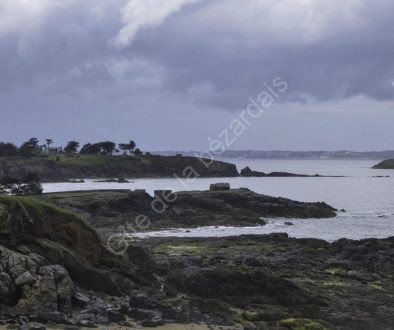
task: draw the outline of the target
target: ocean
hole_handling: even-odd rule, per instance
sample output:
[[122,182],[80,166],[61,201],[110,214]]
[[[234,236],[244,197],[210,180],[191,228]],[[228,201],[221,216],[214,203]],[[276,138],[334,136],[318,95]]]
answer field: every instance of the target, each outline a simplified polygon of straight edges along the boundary
[[[84,183],[50,183],[44,184],[44,192],[99,189],[144,189],[151,194],[157,189],[169,189],[174,191],[187,190],[208,190],[210,183],[229,182],[232,188],[246,187],[258,193],[289,198],[296,200],[313,202],[323,201],[338,209],[346,209],[345,213],[339,212],[337,218],[325,219],[269,219],[268,225],[257,227],[206,227],[184,230],[172,230],[139,234],[140,237],[151,236],[182,236],[186,237],[211,236],[225,236],[247,234],[265,234],[275,232],[287,232],[291,237],[302,238],[316,238],[332,241],[342,238],[356,239],[371,238],[381,238],[394,236],[394,170],[376,170],[371,168],[378,161],[364,160],[269,160],[225,159],[236,164],[239,170],[247,165],[254,170],[266,172],[280,171],[303,174],[315,174],[337,176],[346,176],[340,177],[315,178],[311,177],[251,178],[203,178],[187,181],[174,178],[158,179],[130,179],[130,183],[99,183],[89,179]],[[285,222],[292,222],[292,226],[285,225]]]

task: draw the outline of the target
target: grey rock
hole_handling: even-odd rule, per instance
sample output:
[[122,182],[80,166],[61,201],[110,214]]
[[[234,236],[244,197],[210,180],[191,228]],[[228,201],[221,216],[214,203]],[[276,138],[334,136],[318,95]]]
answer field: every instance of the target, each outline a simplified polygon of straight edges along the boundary
[[143,320],[152,319],[156,317],[158,317],[162,318],[162,316],[161,312],[153,310],[143,309],[133,309],[129,312],[129,316],[137,320]]
[[36,277],[32,275],[28,270],[20,275],[15,279],[15,283],[17,286],[30,285],[35,283],[37,279]]
[[120,308],[118,309],[108,309],[107,312],[107,316],[109,320],[109,321],[117,323],[121,321],[125,321],[126,319],[124,315],[121,312]]
[[30,322],[32,323],[26,323],[22,325],[17,329],[21,330],[46,330],[46,327],[42,324],[34,322]]
[[45,312],[47,311],[42,311],[38,313],[38,317],[42,320],[44,321],[58,323],[65,323],[67,322],[67,318],[65,314],[60,312],[55,311],[51,311]]
[[138,294],[131,295],[129,300],[129,304],[131,308],[153,309],[157,307],[158,305],[153,299],[149,298],[146,294],[142,293],[136,293]]
[[80,292],[76,292],[72,298],[72,302],[76,305],[80,307],[84,307],[90,302],[90,298],[86,295]]
[[155,316],[149,319],[143,320],[141,324],[142,324],[143,327],[156,327],[164,324],[164,323],[163,319],[159,316]]
[[216,184],[211,184],[210,187],[210,191],[225,191],[230,190],[230,184],[228,183],[214,183]]

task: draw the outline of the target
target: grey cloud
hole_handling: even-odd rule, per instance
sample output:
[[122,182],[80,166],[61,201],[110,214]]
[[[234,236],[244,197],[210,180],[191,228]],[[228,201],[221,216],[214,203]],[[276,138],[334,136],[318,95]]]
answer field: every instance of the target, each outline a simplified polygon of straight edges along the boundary
[[[20,0],[5,0],[0,6],[0,113],[13,124],[0,123],[1,139],[16,132],[18,139],[29,137],[38,129],[43,135],[58,133],[63,140],[68,135],[78,136],[82,139],[97,138],[107,135],[123,138],[133,129],[142,139],[148,140],[146,147],[158,148],[153,139],[147,139],[144,134],[151,126],[152,134],[161,126],[156,120],[166,121],[167,143],[181,143],[173,134],[199,130],[194,123],[199,123],[200,133],[181,142],[194,147],[205,147],[206,134],[213,134],[222,128],[229,116],[247,106],[249,97],[256,97],[274,77],[280,76],[289,83],[289,89],[279,100],[281,106],[286,107],[281,123],[273,117],[268,118],[273,126],[269,128],[269,122],[256,126],[271,132],[277,125],[287,127],[290,136],[299,136],[299,147],[307,140],[299,134],[309,122],[295,110],[302,106],[318,109],[325,103],[351,110],[355,103],[343,102],[363,96],[364,104],[357,103],[358,107],[378,106],[394,101],[394,44],[392,40],[392,27],[394,19],[394,2],[387,0],[381,0],[373,4],[366,0],[315,2],[294,0],[272,1],[251,0],[241,4],[238,0],[198,1],[179,0],[175,1],[89,0],[42,0],[39,5],[14,6],[13,13],[4,4],[21,4]],[[362,127],[366,121],[350,112],[348,116]],[[133,10],[140,4],[143,15],[136,22]],[[320,120],[334,123],[335,113],[328,117],[320,113]],[[271,134],[283,148],[288,139]],[[184,130],[178,127],[179,115],[183,118]],[[313,134],[326,136],[326,130],[318,130]],[[254,139],[256,147],[260,146],[255,131]],[[339,141],[328,140],[338,147]],[[391,111],[385,110],[385,121]],[[155,9],[154,15],[149,16],[151,8]],[[28,127],[34,121],[36,127]]]

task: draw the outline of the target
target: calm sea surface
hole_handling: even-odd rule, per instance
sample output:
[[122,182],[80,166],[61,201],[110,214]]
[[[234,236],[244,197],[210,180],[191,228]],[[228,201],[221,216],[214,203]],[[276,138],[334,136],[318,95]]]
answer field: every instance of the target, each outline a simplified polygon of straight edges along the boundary
[[[54,183],[44,184],[44,192],[97,189],[143,189],[152,194],[155,189],[190,190],[202,190],[207,189],[211,183],[222,182],[229,182],[233,188],[246,187],[259,193],[275,196],[280,196],[302,201],[323,201],[338,209],[345,209],[347,213],[339,213],[338,217],[331,219],[271,219],[269,224],[261,227],[243,227],[239,228],[227,227],[204,227],[188,231],[182,230],[175,230],[151,233],[148,235],[155,236],[222,236],[246,234],[264,234],[274,232],[286,232],[293,237],[311,237],[324,239],[330,241],[345,237],[355,239],[375,237],[380,238],[394,236],[394,170],[375,170],[370,168],[378,161],[352,160],[237,160],[232,159],[228,162],[236,163],[239,169],[248,166],[255,170],[267,172],[276,171],[283,171],[295,173],[346,176],[345,178],[239,178],[199,179],[191,181],[172,179],[131,179],[130,183],[121,184],[115,183],[99,183],[88,180],[84,183]],[[283,225],[285,221],[290,221],[295,225],[291,226]],[[381,175],[390,177],[376,178]]]

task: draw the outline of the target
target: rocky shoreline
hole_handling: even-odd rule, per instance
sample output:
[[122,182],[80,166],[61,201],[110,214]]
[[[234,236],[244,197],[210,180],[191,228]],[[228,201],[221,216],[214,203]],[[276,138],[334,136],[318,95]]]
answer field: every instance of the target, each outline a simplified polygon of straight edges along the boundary
[[[113,328],[154,327],[165,324],[180,324],[199,323],[227,327],[231,329],[388,329],[394,322],[393,274],[394,238],[357,241],[343,239],[333,243],[312,239],[293,239],[284,234],[214,238],[153,238],[141,240],[130,239],[121,253],[109,248],[106,240],[91,225],[96,225],[99,231],[108,226],[113,228],[120,213],[112,213],[116,209],[130,216],[135,211],[145,210],[145,192],[106,191],[53,194],[39,198],[0,196],[0,323],[14,329],[78,328],[114,324]],[[233,221],[245,211],[250,215],[265,214],[272,216],[283,215],[306,217],[311,215],[332,216],[335,210],[324,203],[303,203],[256,194],[247,189],[219,190],[215,185],[210,192],[180,192],[171,212],[176,208],[186,211],[185,219],[192,215],[196,220],[213,212],[212,220]],[[123,237],[114,235],[115,242]],[[165,220],[160,226],[169,225]],[[168,215],[168,221],[175,221]]]
[[[143,190],[114,190],[82,191],[44,194],[38,198],[82,215],[88,222],[92,226],[101,233],[106,235],[118,232],[120,227],[133,232],[160,230],[171,228],[194,228],[202,226],[251,226],[262,225],[266,223],[265,218],[328,218],[336,216],[336,209],[322,202],[314,203],[303,203],[284,198],[274,197],[258,194],[246,188],[232,189],[226,186],[225,190],[195,191],[183,191],[179,192],[165,191],[156,191],[154,198]],[[138,226],[136,222],[143,217],[146,219],[146,226]]]

